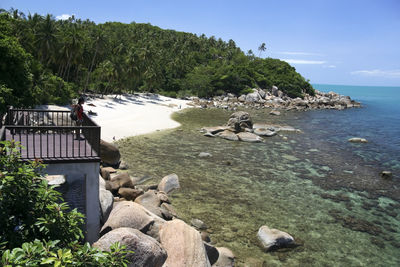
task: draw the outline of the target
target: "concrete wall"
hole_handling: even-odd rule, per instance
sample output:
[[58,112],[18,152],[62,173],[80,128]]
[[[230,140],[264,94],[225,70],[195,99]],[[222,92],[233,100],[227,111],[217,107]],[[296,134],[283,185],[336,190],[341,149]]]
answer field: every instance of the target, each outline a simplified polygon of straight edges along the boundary
[[98,240],[100,227],[100,216],[99,191],[99,162],[86,162],[84,163],[64,163],[48,164],[45,173],[52,175],[65,175],[66,177],[67,183],[82,182],[83,180],[85,194],[86,228],[86,241],[92,243]]

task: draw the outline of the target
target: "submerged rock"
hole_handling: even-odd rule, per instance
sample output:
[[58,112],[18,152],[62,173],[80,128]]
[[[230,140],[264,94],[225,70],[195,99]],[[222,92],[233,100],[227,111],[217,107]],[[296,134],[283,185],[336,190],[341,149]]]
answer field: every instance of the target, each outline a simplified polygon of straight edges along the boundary
[[380,174],[380,176],[384,179],[391,179],[393,175],[392,172],[388,171],[382,171]]
[[262,142],[263,140],[262,138],[255,134],[247,132],[241,132],[237,134],[239,140],[246,142]]
[[357,143],[368,143],[368,142],[367,140],[363,138],[355,137],[356,138],[352,138],[348,139],[348,142]]
[[272,131],[268,129],[262,128],[257,128],[255,129],[254,129],[253,133],[260,136],[264,136],[271,137],[277,134],[275,131]]
[[268,251],[284,247],[289,247],[295,245],[295,242],[293,237],[287,233],[276,229],[272,229],[267,226],[261,226],[258,231],[257,236],[261,243],[264,248]]
[[227,140],[234,141],[238,141],[239,139],[237,135],[231,131],[227,130],[224,131],[219,133],[218,132],[217,136]]
[[201,152],[201,154],[200,152],[198,156],[201,158],[213,157],[211,156],[213,155],[207,152]]
[[179,179],[177,175],[175,174],[171,174],[162,178],[161,182],[159,183],[158,188],[159,191],[163,191],[168,194],[174,190],[180,188]]

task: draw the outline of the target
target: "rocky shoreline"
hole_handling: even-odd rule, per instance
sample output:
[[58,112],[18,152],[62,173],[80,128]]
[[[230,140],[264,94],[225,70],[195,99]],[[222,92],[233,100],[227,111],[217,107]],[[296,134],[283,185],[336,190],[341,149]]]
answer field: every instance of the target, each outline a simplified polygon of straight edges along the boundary
[[[104,251],[110,251],[112,243],[119,242],[135,253],[128,253],[127,258],[130,266],[205,266],[224,267],[235,266],[235,254],[227,247],[215,247],[210,239],[207,225],[199,219],[194,218],[189,222],[184,222],[176,212],[169,197],[172,192],[180,189],[179,177],[175,174],[164,176],[158,184],[142,185],[143,180],[130,176],[127,171],[128,167],[126,163],[120,161],[120,154],[118,148],[112,144],[102,141],[101,145],[102,165],[99,177],[99,197],[101,212],[101,222],[100,239],[92,245]],[[283,247],[293,247],[298,246],[293,238],[287,233],[262,225],[257,233],[254,233],[260,241],[260,245],[266,252],[275,250]]]
[[[291,98],[275,86],[273,86],[267,90],[266,89],[254,88],[250,93],[239,96],[238,97],[232,94],[228,94],[223,96],[217,96],[210,99],[203,99],[196,97],[190,98],[191,102],[187,105],[203,108],[219,108],[233,110],[240,108],[250,109],[253,108],[257,109],[270,108],[277,110],[304,110],[327,109],[332,109],[341,110],[349,108],[356,108],[361,107],[360,103],[353,100],[348,96],[341,95],[334,92],[330,92],[326,93],[315,90],[315,95],[313,96],[305,94],[304,98]],[[280,113],[274,113],[277,115]]]

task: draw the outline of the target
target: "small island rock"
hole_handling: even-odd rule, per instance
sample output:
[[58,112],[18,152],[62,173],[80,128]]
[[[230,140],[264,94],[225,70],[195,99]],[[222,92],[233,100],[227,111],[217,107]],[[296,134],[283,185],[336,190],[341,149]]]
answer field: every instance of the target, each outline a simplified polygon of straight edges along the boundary
[[349,142],[356,143],[368,143],[368,142],[367,140],[363,138],[355,137],[356,138],[352,138],[348,139]]
[[258,239],[260,240],[262,245],[267,251],[279,248],[292,246],[296,243],[295,242],[293,237],[287,233],[276,229],[272,229],[267,226],[263,226],[259,228],[257,235]]

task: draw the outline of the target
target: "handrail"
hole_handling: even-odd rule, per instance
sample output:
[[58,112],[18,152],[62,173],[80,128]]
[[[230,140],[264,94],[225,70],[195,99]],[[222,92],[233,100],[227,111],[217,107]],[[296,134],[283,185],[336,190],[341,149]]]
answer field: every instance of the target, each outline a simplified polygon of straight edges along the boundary
[[[94,122],[84,113],[83,116],[83,125],[75,125],[75,121],[71,120],[69,116],[70,111],[64,110],[17,109],[12,108],[7,111],[7,120],[4,126],[5,137],[0,136],[1,139],[10,138],[20,142],[26,149],[21,154],[24,159],[39,158],[45,159],[58,158],[100,158],[100,135],[101,127]],[[80,132],[85,137],[80,141]],[[79,135],[79,140],[73,139]]]

